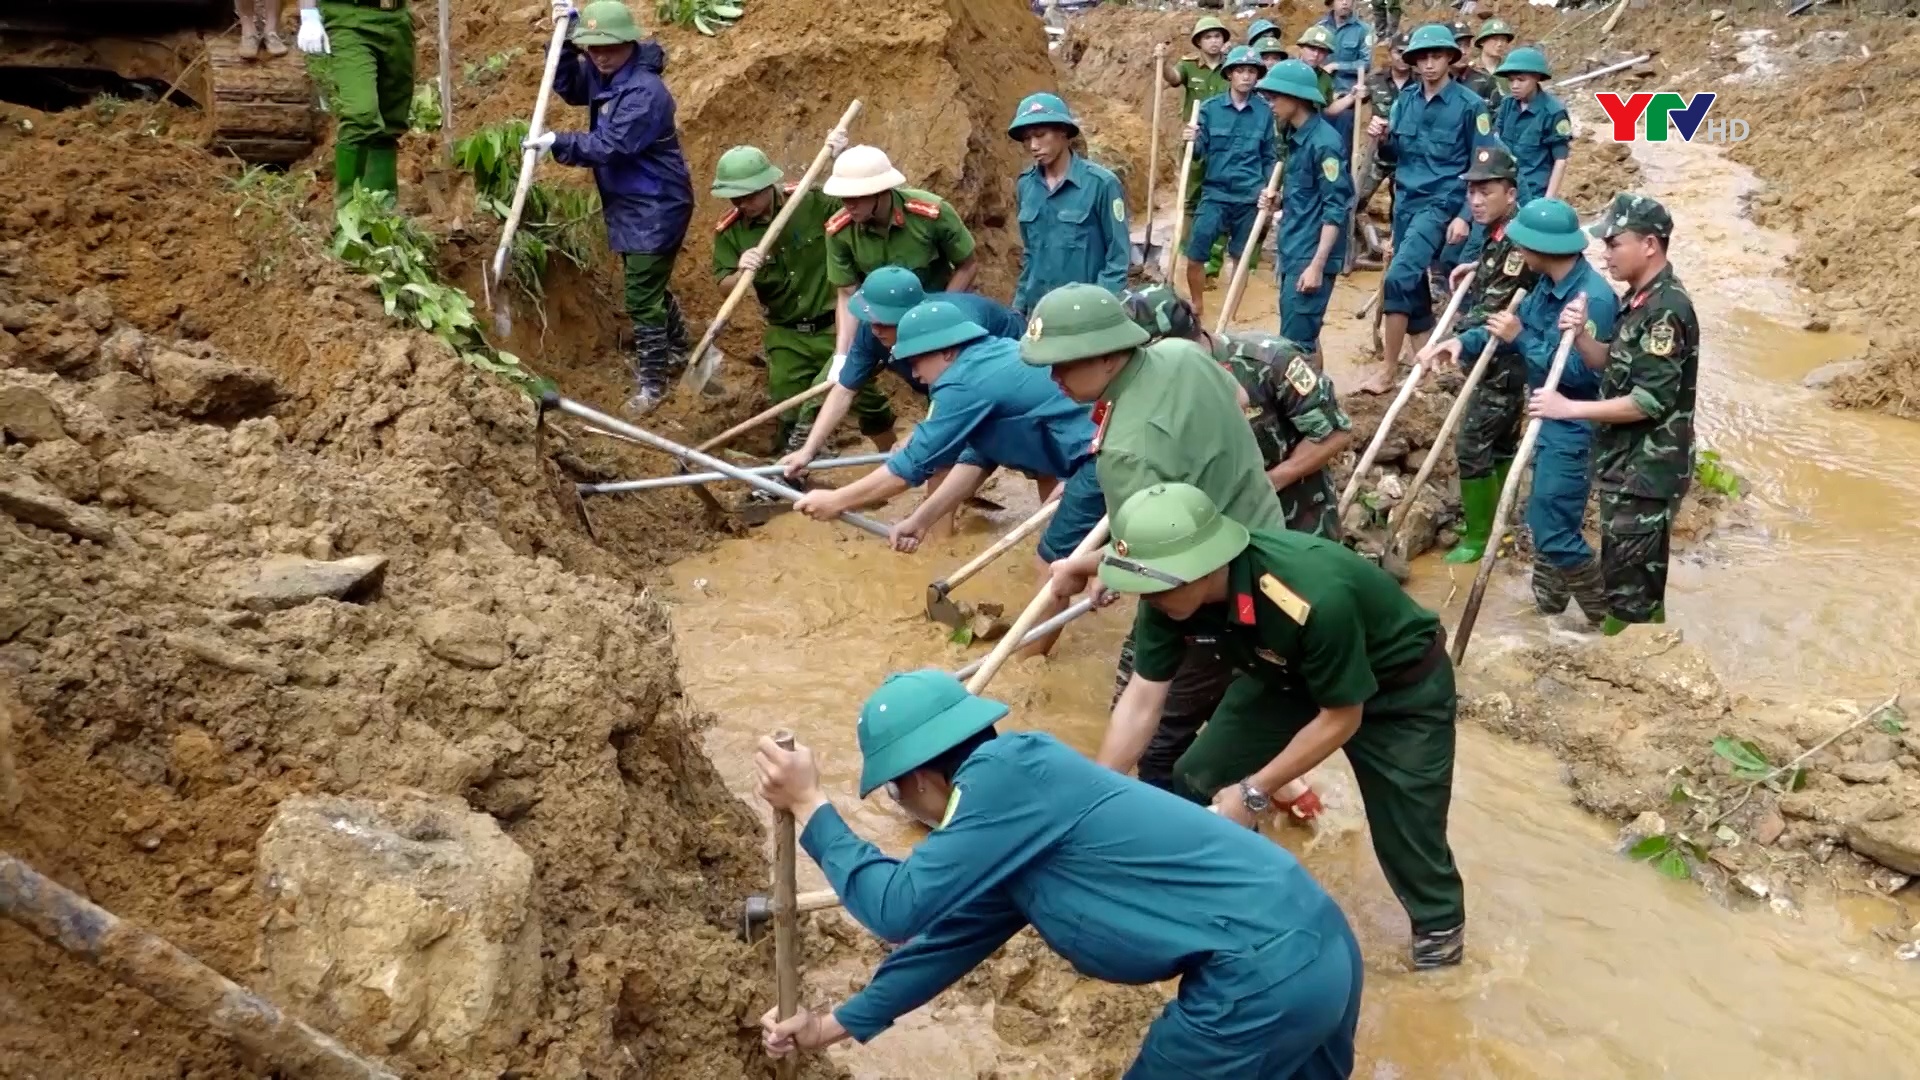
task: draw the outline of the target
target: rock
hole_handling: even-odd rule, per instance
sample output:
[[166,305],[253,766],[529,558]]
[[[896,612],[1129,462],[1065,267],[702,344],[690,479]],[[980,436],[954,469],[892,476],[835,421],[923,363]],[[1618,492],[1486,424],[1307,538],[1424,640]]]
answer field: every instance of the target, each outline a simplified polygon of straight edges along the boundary
[[1846,32],[1837,30],[1820,30],[1813,33],[1793,47],[1792,51],[1802,58],[1815,63],[1829,63],[1854,58],[1856,51]]
[[1846,842],[1856,853],[1904,874],[1920,874],[1920,814],[1909,814],[1891,821],[1850,823],[1846,831]]
[[40,391],[26,386],[0,386],[0,431],[11,440],[28,444],[66,438],[59,414],[51,400]]
[[1831,328],[1830,321],[1824,317],[1816,316],[1810,316],[1803,324],[1803,329],[1809,332],[1818,333],[1828,332]]
[[1782,816],[1776,812],[1770,812],[1756,823],[1753,835],[1756,842],[1762,845],[1773,845],[1786,830],[1786,824]]
[[1780,814],[1787,818],[1810,821],[1821,821],[1826,817],[1820,802],[1813,793],[1804,791],[1791,793],[1783,796],[1778,800],[1777,807]]
[[114,314],[111,302],[104,289],[96,286],[82,290],[72,298],[76,312],[82,321],[94,330],[100,332],[106,332],[113,324]]
[[1900,773],[1899,767],[1891,761],[1885,761],[1870,763],[1856,761],[1841,764],[1835,770],[1835,775],[1846,782],[1854,784],[1877,784],[1890,782],[1898,777]]
[[1904,812],[1904,806],[1900,800],[1893,798],[1883,798],[1876,802],[1865,810],[1861,816],[1863,820],[1870,822],[1888,821],[1900,817]]
[[135,327],[123,327],[109,336],[100,346],[100,357],[114,367],[124,371],[136,372],[144,369],[147,341],[146,336]]
[[271,556],[257,563],[249,575],[231,587],[230,606],[257,612],[285,610],[320,599],[356,600],[372,594],[383,583],[388,557],[381,554],[368,554],[330,561],[322,561],[292,556]]
[[1372,515],[1362,500],[1356,498],[1341,516],[1342,529],[1349,535],[1361,533],[1367,529]]
[[417,630],[428,651],[440,659],[459,666],[481,670],[496,668],[505,663],[509,655],[504,629],[496,620],[474,611],[463,609],[445,609],[429,613],[418,621]]
[[161,350],[148,359],[147,373],[155,385],[157,401],[164,407],[191,417],[223,422],[241,419],[264,412],[283,396],[278,383],[270,373],[215,358],[194,357],[175,350]]
[[1710,20],[1714,22],[1719,22],[1725,19],[1728,14],[1724,9],[1710,9],[1709,16]]
[[1855,375],[1867,369],[1869,362],[1863,359],[1846,359],[1822,365],[1802,377],[1802,385],[1810,389],[1826,389],[1841,379]]
[[1417,472],[1424,466],[1431,455],[1431,451],[1428,447],[1411,450],[1406,457],[1405,464],[1407,469],[1412,472]]
[[1409,562],[1433,548],[1439,532],[1438,522],[1445,511],[1438,498],[1429,494],[1412,502],[1405,508],[1400,526],[1394,537],[1394,553]]
[[0,473],[0,510],[23,522],[99,543],[106,543],[114,537],[112,521],[104,512],[79,505],[51,490],[32,476],[24,473]]
[[70,499],[83,500],[94,498],[99,490],[99,471],[97,462],[87,450],[69,438],[40,443],[30,448],[22,458],[23,463]]
[[152,388],[146,381],[129,372],[112,372],[91,381],[86,402],[112,420],[131,420],[143,418],[152,412],[154,401]]
[[166,643],[200,660],[229,671],[259,676],[276,686],[288,682],[288,673],[277,664],[216,639],[188,633],[171,633],[162,637]]
[[1643,811],[1632,822],[1622,828],[1618,837],[1617,846],[1619,850],[1626,851],[1646,839],[1663,834],[1667,831],[1667,825],[1662,816],[1653,811]]
[[299,796],[283,801],[260,841],[258,881],[271,907],[260,938],[266,994],[324,1030],[363,1030],[390,1050],[403,1047],[439,1058],[476,1049],[501,1053],[518,1043],[536,1015],[543,983],[540,924],[534,913],[533,861],[486,815],[474,812],[458,799],[407,794],[379,802]]
[[1374,489],[1382,496],[1396,502],[1404,497],[1406,488],[1405,481],[1397,475],[1389,474],[1382,477]]
[[140,436],[102,462],[103,481],[123,491],[136,503],[163,515],[206,509],[215,502],[215,480],[179,451],[150,436]]
[[1900,745],[1889,735],[1874,730],[1862,736],[1857,746],[1856,761],[1871,764],[1894,761],[1900,754]]

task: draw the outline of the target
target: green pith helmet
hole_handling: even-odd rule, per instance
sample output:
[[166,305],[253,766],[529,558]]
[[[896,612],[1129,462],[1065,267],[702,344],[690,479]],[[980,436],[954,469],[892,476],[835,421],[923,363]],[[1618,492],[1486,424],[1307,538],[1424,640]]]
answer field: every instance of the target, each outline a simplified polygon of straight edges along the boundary
[[1136,348],[1149,342],[1149,333],[1134,323],[1119,300],[1109,290],[1094,284],[1072,284],[1059,287],[1042,298],[1036,305],[1020,345],[1022,360],[1032,366],[1051,366],[1100,357]]
[[1260,19],[1251,24],[1249,28],[1247,41],[1250,46],[1257,46],[1265,34],[1277,37],[1282,36],[1282,29],[1279,24],[1267,19]]
[[952,302],[941,300],[927,300],[913,307],[897,324],[898,336],[892,351],[896,358],[906,360],[960,345],[988,336],[988,330],[971,320]]
[[1190,41],[1197,46],[1200,37],[1211,31],[1219,31],[1226,35],[1227,42],[1232,40],[1232,31],[1217,17],[1203,17],[1197,21],[1195,28],[1190,37]]
[[1506,76],[1517,74],[1534,74],[1546,80],[1552,77],[1545,53],[1539,48],[1529,46],[1514,49],[1495,71],[1495,75]]
[[1004,703],[971,695],[961,682],[943,670],[925,669],[891,675],[864,703],[855,730],[862,757],[860,796],[864,798],[881,787],[921,767],[1001,720],[1010,710]]
[[1223,76],[1229,74],[1235,67],[1249,67],[1264,73],[1265,67],[1254,50],[1245,46],[1238,46],[1230,50],[1220,68],[1220,72]]
[[1336,49],[1336,42],[1331,30],[1323,25],[1316,23],[1308,27],[1296,42],[1297,46],[1308,47],[1317,47],[1331,52]]
[[1317,107],[1324,107],[1326,102],[1318,83],[1318,77],[1312,68],[1302,60],[1286,60],[1274,66],[1255,86],[1258,90],[1287,96],[1306,101]]
[[1288,55],[1284,42],[1276,36],[1269,36],[1254,47],[1256,52],[1263,57],[1276,54],[1284,59]]
[[714,181],[711,190],[712,195],[728,199],[749,196],[780,182],[784,175],[760,149],[750,146],[738,146],[725,152],[716,164]]
[[1496,18],[1490,18],[1483,23],[1481,28],[1474,38],[1474,44],[1478,45],[1490,38],[1503,36],[1513,40],[1517,36],[1512,28],[1503,20]]
[[1449,51],[1457,59],[1464,54],[1445,24],[1433,23],[1421,26],[1414,31],[1404,52],[1409,61],[1415,60],[1419,53],[1431,50]]
[[1665,207],[1654,199],[1631,193],[1619,193],[1614,199],[1605,213],[1589,230],[1595,237],[1606,239],[1628,231],[1666,239],[1670,238],[1673,230],[1673,220]]
[[1464,20],[1455,20],[1450,25],[1451,33],[1456,42],[1470,40],[1474,34],[1471,28]]
[[1007,130],[1008,136],[1019,141],[1025,128],[1044,124],[1065,126],[1074,137],[1080,135],[1080,127],[1063,100],[1056,95],[1048,93],[1035,93],[1024,98],[1016,108],[1016,113]]
[[1191,305],[1168,285],[1152,285],[1128,291],[1122,295],[1122,303],[1130,319],[1154,339],[1165,338],[1193,339],[1197,337],[1199,328]]
[[641,33],[631,12],[621,0],[596,0],[579,10],[569,40],[577,46],[601,46],[631,43],[640,41]]
[[1246,527],[1224,516],[1206,493],[1187,483],[1156,484],[1133,494],[1112,517],[1112,542],[1103,550],[1098,578],[1110,590],[1130,594],[1158,594],[1194,582],[1227,565],[1247,548],[1250,538]]
[[1462,178],[1469,182],[1492,180],[1505,180],[1517,183],[1517,164],[1513,155],[1503,144],[1496,143],[1475,149],[1469,168]]
[[858,318],[866,322],[886,326],[897,326],[907,313],[925,299],[924,288],[915,272],[898,266],[879,267],[866,277],[860,289],[850,300],[849,309]]
[[1393,35],[1390,41],[1389,48],[1390,52],[1396,52],[1404,54],[1410,46],[1410,31],[1403,30]]
[[1519,247],[1542,254],[1563,256],[1581,254],[1586,249],[1587,235],[1580,225],[1577,213],[1563,200],[1537,197],[1523,206],[1507,229],[1507,236]]

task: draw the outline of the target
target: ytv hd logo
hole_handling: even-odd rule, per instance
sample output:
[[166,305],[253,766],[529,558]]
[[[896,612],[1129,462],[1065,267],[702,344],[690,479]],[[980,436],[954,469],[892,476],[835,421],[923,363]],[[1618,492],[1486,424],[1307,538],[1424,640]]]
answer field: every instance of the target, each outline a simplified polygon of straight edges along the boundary
[[1690,101],[1673,92],[1636,93],[1624,98],[1618,92],[1595,93],[1596,100],[1612,121],[1612,140],[1618,142],[1635,142],[1639,137],[1635,129],[1644,114],[1645,120],[1645,139],[1650,142],[1666,142],[1670,128],[1682,141],[1693,142],[1697,134],[1704,142],[1739,143],[1749,138],[1749,125],[1743,120],[1705,120],[1717,96],[1710,92],[1696,93]]

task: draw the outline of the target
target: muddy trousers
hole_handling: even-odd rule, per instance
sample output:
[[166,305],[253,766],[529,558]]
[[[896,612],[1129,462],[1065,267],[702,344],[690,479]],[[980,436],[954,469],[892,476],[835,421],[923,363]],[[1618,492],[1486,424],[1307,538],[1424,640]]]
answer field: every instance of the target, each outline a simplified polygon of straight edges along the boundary
[[[1455,447],[1461,480],[1469,480],[1493,476],[1500,464],[1510,462],[1517,454],[1523,424],[1527,390],[1524,363],[1516,354],[1496,352],[1471,397],[1455,437]],[[1462,357],[1469,369],[1477,357]]]
[[331,88],[329,107],[337,119],[335,165],[336,192],[345,193],[357,183],[371,190],[391,193],[397,190],[397,141],[408,129],[414,89],[414,39],[411,18],[403,3],[394,11],[384,11],[375,6],[325,0],[318,6],[332,51],[319,59]]
[[1531,586],[1537,609],[1545,615],[1563,612],[1572,598],[1590,622],[1598,623],[1606,614],[1607,604],[1602,570],[1582,532],[1591,481],[1589,471],[1591,436],[1588,426],[1580,422],[1545,421],[1534,459],[1532,481],[1526,509],[1526,524],[1535,550]]
[[1437,204],[1396,199],[1393,216],[1393,254],[1385,272],[1382,308],[1385,314],[1406,315],[1408,334],[1423,334],[1434,327],[1435,319],[1427,273],[1446,246],[1445,235],[1452,214]]
[[[835,337],[832,318],[829,314],[817,324],[805,324],[799,327],[768,325],[763,336],[763,351],[766,364],[767,390],[771,403],[781,402],[801,393],[821,380],[831,362]],[[774,445],[776,456],[783,453],[799,423],[802,408],[796,407],[785,411],[777,418]]]
[[[1153,786],[1172,790],[1175,764],[1193,743],[1200,729],[1215,712],[1234,678],[1233,668],[1209,647],[1190,644],[1172,681],[1157,731],[1135,769],[1140,780]],[[1124,642],[1117,665],[1114,698],[1115,703],[1133,674],[1134,638],[1131,630]]]
[[1680,499],[1649,498],[1618,491],[1600,492],[1600,515],[1602,540],[1601,567],[1605,585],[1607,613],[1624,624],[1663,621],[1672,525]]
[[[1415,934],[1456,928],[1465,922],[1464,888],[1446,837],[1453,772],[1457,705],[1452,664],[1442,659],[1435,669],[1409,685],[1378,693],[1364,705],[1361,726],[1342,748],[1358,783],[1375,852],[1387,881],[1409,916]],[[1305,694],[1270,685],[1244,673],[1235,679],[1217,710],[1175,768],[1175,793],[1206,804],[1219,789],[1239,782],[1271,761],[1319,711]]]
[[678,302],[668,288],[678,251],[662,253],[627,253],[623,255],[625,308],[633,326],[634,345],[630,368],[636,384],[643,391],[663,396],[670,381],[685,369],[691,339]]

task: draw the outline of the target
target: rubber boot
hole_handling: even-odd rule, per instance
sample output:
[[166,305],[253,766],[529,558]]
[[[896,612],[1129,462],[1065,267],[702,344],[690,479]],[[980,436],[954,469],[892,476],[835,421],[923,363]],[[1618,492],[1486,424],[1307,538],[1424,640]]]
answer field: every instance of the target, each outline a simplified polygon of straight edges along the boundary
[[1545,615],[1559,614],[1566,609],[1571,596],[1563,571],[1537,556],[1532,563],[1531,587],[1538,611]]
[[1599,628],[1609,616],[1605,583],[1598,559],[1593,559],[1583,566],[1574,570],[1564,572],[1564,583],[1590,624]]
[[629,417],[638,419],[652,413],[666,399],[671,381],[667,336],[664,327],[635,325],[634,330],[634,344],[630,362],[637,391],[625,403],[624,410]]
[[[1494,494],[1491,513],[1497,511],[1498,501],[1507,483],[1513,461],[1509,458],[1496,462],[1494,478]],[[1494,544],[1496,551],[1505,548],[1513,542],[1512,523],[1510,518],[1500,537],[1489,537],[1489,542]]]
[[365,154],[365,162],[362,174],[362,184],[371,191],[397,195],[397,148],[391,145],[367,147]]
[[689,353],[693,344],[682,310],[674,293],[668,290],[665,301],[666,312],[665,339],[670,356],[669,370],[676,377],[685,371],[689,360]]
[[[1608,613],[1602,624],[1601,633],[1606,636],[1615,636],[1624,631],[1630,624]],[[1656,605],[1647,622],[1658,625],[1665,623],[1664,610],[1664,605]]]
[[349,195],[353,186],[360,181],[365,166],[366,150],[359,144],[336,144],[335,155],[335,176],[337,200],[344,201]]
[[1448,564],[1464,564],[1477,563],[1483,557],[1489,540],[1492,523],[1501,488],[1499,479],[1494,476],[1463,478],[1460,482],[1462,504],[1465,521],[1460,540],[1443,559]]
[[1419,933],[1414,936],[1411,948],[1412,967],[1416,970],[1431,970],[1461,964],[1464,953],[1464,923],[1456,927],[1443,930]]

